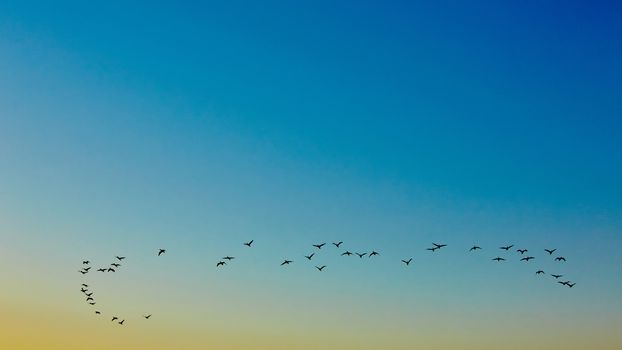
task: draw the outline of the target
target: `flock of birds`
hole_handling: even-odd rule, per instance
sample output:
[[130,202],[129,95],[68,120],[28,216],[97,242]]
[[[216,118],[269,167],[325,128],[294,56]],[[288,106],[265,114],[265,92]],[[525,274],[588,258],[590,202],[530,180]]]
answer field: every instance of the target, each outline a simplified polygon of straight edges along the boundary
[[[115,256],[116,260],[108,266],[96,269],[97,272],[115,272],[123,265],[121,264],[126,257],[122,256]],[[346,250],[340,253],[341,256],[357,256],[361,259],[366,256],[370,258],[381,255],[380,253],[373,250],[369,252],[353,252]],[[90,285],[82,283],[80,289],[86,298],[86,302],[92,306],[96,305],[93,292],[88,289]],[[527,254],[529,249],[516,249],[516,253],[519,253],[520,261],[527,263],[537,258]],[[565,275],[557,274],[550,274],[558,284],[571,288],[574,287],[576,283],[566,280],[559,280]],[[543,249],[555,262],[567,262],[564,256],[552,256],[558,249]],[[219,260],[216,264],[216,268],[222,268],[235,259],[235,257],[227,255]],[[91,268],[89,259],[81,262],[84,267],[78,271],[84,275],[90,272]],[[447,244],[442,244],[432,243],[432,247],[426,248],[427,251],[435,252],[447,246]],[[113,316],[110,322],[116,322],[120,325],[124,325],[125,319],[121,319],[117,316]],[[509,257],[496,256],[490,260],[500,263],[507,260]],[[286,266],[294,263],[294,260],[284,259],[279,266]],[[312,261],[316,254],[316,250],[307,255],[303,255],[307,260]],[[515,247],[513,245],[502,246],[498,249],[508,252]],[[410,257],[401,261],[405,266],[409,266],[414,259]],[[311,244],[318,251],[322,249],[327,243]],[[474,244],[468,251],[475,252],[483,248]],[[317,270],[321,272],[328,266],[325,265],[313,265]],[[254,240],[243,243],[243,245],[249,248],[253,247]],[[158,249],[156,253],[158,257],[166,253],[166,249]],[[340,241],[338,242],[333,242],[332,245],[339,249],[344,242]],[[534,273],[537,275],[546,275],[544,270],[539,269]],[[151,314],[141,316],[145,319],[151,319]],[[103,315],[99,310],[95,310],[95,315]]]

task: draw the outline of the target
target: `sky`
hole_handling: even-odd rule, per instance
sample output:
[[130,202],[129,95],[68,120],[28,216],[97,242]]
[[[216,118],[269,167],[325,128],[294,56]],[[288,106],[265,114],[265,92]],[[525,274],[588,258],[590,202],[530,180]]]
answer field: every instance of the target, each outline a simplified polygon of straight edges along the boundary
[[[613,1],[398,1],[126,2],[8,1],[0,3],[0,277],[0,349],[304,349],[609,349],[622,347],[622,253],[622,5]],[[116,273],[77,273],[86,259],[96,268],[112,263],[117,255],[127,256]],[[85,303],[79,284],[87,283],[97,299],[96,307]],[[341,257],[343,250],[381,253],[374,258]],[[560,285],[548,274],[557,273],[578,284],[571,289]],[[537,258],[529,263],[519,261],[519,246]],[[214,266],[225,254],[236,258],[223,268]],[[426,251],[434,241],[449,244],[437,252]],[[123,327],[110,321],[112,315],[127,319]],[[552,261],[557,254],[568,258],[566,263]],[[509,259],[498,264],[490,260],[498,255]],[[278,266],[286,258],[294,261],[289,267]],[[498,247],[515,244],[507,254]],[[320,251],[311,245],[329,241]],[[558,248],[552,257],[542,249]],[[312,262],[302,256],[316,251]],[[329,243],[344,241],[339,250]],[[409,267],[399,261],[413,257]],[[468,252],[475,243],[484,249]],[[241,243],[254,239],[251,249]],[[328,266],[320,273],[315,264]]]

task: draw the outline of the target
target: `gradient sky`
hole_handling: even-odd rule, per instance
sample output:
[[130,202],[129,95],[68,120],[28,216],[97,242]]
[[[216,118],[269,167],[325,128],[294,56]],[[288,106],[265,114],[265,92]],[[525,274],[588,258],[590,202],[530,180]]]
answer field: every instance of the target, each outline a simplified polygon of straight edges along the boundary
[[[283,1],[195,3],[134,3],[2,1],[0,7],[0,348],[13,349],[549,349],[622,348],[622,116],[622,6],[614,1],[522,1],[510,2]],[[340,240],[352,251],[380,250],[378,260],[341,259],[336,248],[326,246],[314,259],[329,266],[320,274],[303,257],[314,243]],[[83,259],[106,265],[117,255],[126,255],[124,270],[114,274],[77,274]],[[505,243],[531,249],[537,261],[525,265],[513,254],[504,265],[491,262]],[[578,284],[572,290],[533,275],[537,268],[564,274]],[[89,282],[105,317],[98,318],[84,301],[78,285]],[[554,246],[569,262],[553,264],[541,249]],[[215,269],[215,263],[226,253],[238,258],[225,269]],[[434,240],[450,244],[435,254],[425,250]],[[128,319],[124,328],[108,322],[111,313]],[[277,266],[285,257],[296,261],[286,269]],[[398,260],[412,256],[415,261],[407,269]],[[485,248],[476,254],[466,252],[473,243]],[[251,250],[240,245],[251,238],[257,243]],[[160,246],[169,250],[164,257],[154,256]],[[148,322],[139,315],[154,313]]]

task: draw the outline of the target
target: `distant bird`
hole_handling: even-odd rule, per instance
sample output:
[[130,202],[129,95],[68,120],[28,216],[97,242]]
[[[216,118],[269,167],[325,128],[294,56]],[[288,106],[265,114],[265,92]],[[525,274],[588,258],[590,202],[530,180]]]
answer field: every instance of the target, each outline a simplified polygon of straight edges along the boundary
[[498,262],[507,260],[505,259],[500,257],[496,257],[496,258],[491,259],[494,260]]
[[429,250],[433,252],[438,249],[440,248],[437,247],[433,247],[431,248],[427,248],[425,249]]
[[159,251],[157,255],[160,256],[160,255],[165,253],[167,251],[164,249],[159,249]]
[[107,268],[109,269],[106,271],[111,272],[115,272],[115,269],[111,268]]
[[404,264],[408,266],[413,259],[411,258],[408,260],[401,260]]
[[369,257],[371,257],[375,255],[379,255],[379,253],[375,251],[372,251],[369,255]]
[[293,261],[288,260],[284,260],[281,264],[281,266],[286,265],[287,265],[293,262]]
[[114,316],[111,321],[112,322],[119,319],[117,318],[119,317]]
[[85,294],[87,297],[91,297],[93,294],[93,292],[89,293],[85,293]]
[[359,256],[359,258],[361,258],[366,255],[368,254],[366,253],[357,253],[355,254]]
[[551,255],[558,249],[543,249]]
[[320,249],[327,243],[324,243],[320,244],[314,244],[313,246],[319,249]]
[[80,284],[84,287],[88,287],[88,285],[86,284]]
[[122,321],[118,322],[119,325],[123,325],[123,324],[125,320],[120,320]]
[[507,251],[509,251],[509,249],[510,249],[515,245],[508,245],[510,246],[501,247],[499,248]]
[[146,315],[142,316],[146,319],[148,319],[152,316],[150,313],[149,315]]
[[448,245],[446,244],[441,244],[431,243],[438,249],[442,248],[446,246]]
[[538,274],[543,274],[546,273],[542,270],[539,270],[535,273]]
[[229,260],[229,261],[234,259],[235,258],[230,256],[226,256],[221,259],[228,260]]
[[563,277],[563,275],[559,275],[551,274],[551,276],[557,279],[560,279],[558,278]]
[[567,283],[566,285],[570,288],[571,288],[577,283]]
[[81,288],[81,292],[85,293],[89,290],[83,288]]
[[252,240],[243,244],[247,246],[250,247],[251,247],[251,246],[254,241],[255,240]]
[[520,261],[524,261],[529,262],[527,261],[531,260],[536,258],[532,256],[528,256],[528,257],[521,258]]
[[352,255],[352,253],[348,251],[344,252],[340,255],[343,256],[348,256]]
[[314,255],[314,253],[311,254],[307,256],[306,254],[305,257],[306,258],[308,258],[306,259],[311,260]]
[[475,246],[471,247],[469,251],[474,251],[479,249],[481,250],[482,248],[478,246]]
[[95,300],[91,297],[89,297],[85,300],[88,301],[92,301]]
[[87,260],[88,261],[83,261],[82,264],[87,264],[87,265],[91,262]]
[[226,265],[226,262],[222,261],[219,261],[216,266],[217,267],[223,266]]
[[89,305],[96,305],[96,303],[94,302],[90,302]]
[[96,271],[102,272],[106,272],[106,269],[105,268],[101,268]]
[[116,263],[111,263],[110,265],[115,267],[119,267],[122,265],[117,263]]
[[327,266],[326,265],[320,266],[322,267],[315,266],[317,270],[318,269],[320,271],[321,271]]
[[87,272],[92,268],[90,266],[86,268],[82,268],[84,269],[82,270]]
[[101,312],[99,311],[95,311],[95,314],[101,314]]
[[525,249],[517,249],[517,252],[521,253],[521,255],[527,252],[529,250]]
[[569,283],[569,281],[558,281],[558,283],[564,285],[568,285]]
[[564,257],[560,256],[561,257],[556,257],[555,260],[558,261],[562,261],[566,262],[566,259]]
[[344,242],[340,241],[336,243],[331,243],[334,245],[338,248],[339,248],[342,243]]
[[79,270],[80,273],[84,274],[88,273],[88,271]]
[[120,261],[126,258],[124,257],[116,256],[116,258]]

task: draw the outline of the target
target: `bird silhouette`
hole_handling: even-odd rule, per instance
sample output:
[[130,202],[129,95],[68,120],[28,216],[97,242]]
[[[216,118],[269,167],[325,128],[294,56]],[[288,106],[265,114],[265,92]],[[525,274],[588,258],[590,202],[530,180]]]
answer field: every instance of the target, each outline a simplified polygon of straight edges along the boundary
[[105,268],[101,268],[96,271],[102,272],[106,272],[106,269]]
[[95,314],[101,314],[101,312],[99,311],[95,311]]
[[408,260],[401,260],[404,264],[408,266],[413,259],[411,258]]
[[571,288],[577,283],[567,283],[566,285],[570,288]]
[[115,272],[115,269],[111,268],[107,268],[109,269],[106,271],[111,272]]
[[569,283],[569,281],[558,281],[558,283],[564,285],[568,285]]
[[123,324],[125,320],[122,320],[118,322],[119,325],[123,325]]
[[228,260],[229,260],[229,261],[234,259],[235,258],[230,256],[226,256],[221,259]]
[[521,253],[521,255],[522,255],[529,250],[525,249],[517,249],[517,252]]
[[539,270],[535,273],[538,274],[543,274],[546,273],[542,270]]
[[316,270],[317,268],[320,272],[321,271],[327,266],[325,265],[321,266],[322,267],[315,266]]
[[242,243],[246,246],[251,247],[251,246],[254,241],[255,240],[251,240],[251,241],[244,243]]
[[226,262],[222,261],[219,261],[216,265],[216,267],[222,266],[226,265]]
[[442,248],[446,246],[448,245],[446,244],[441,244],[431,243],[438,249]]
[[81,292],[85,293],[89,290],[83,288],[81,288]]
[[148,319],[152,316],[150,313],[149,315],[146,315],[142,316],[146,319]]
[[359,256],[359,258],[361,258],[366,255],[368,254],[366,253],[357,253],[355,254]]
[[340,241],[336,243],[331,243],[334,245],[338,248],[339,248],[342,243],[344,242]]
[[510,246],[501,247],[499,248],[507,251],[509,251],[509,249],[510,249],[515,245],[508,245]]
[[313,246],[319,249],[320,249],[327,243],[324,243],[320,244],[314,244]]
[[91,297],[93,294],[93,292],[89,293],[85,293],[85,294],[87,297]]
[[116,263],[111,263],[110,265],[115,267],[119,267],[122,265],[117,263]]
[[90,266],[86,268],[82,268],[84,269],[82,270],[87,272],[92,268]]
[[159,251],[157,255],[159,256],[167,251],[164,249],[159,249]]
[[112,322],[119,319],[117,318],[119,317],[114,316],[111,321]]
[[90,302],[89,305],[96,305],[96,303],[94,302]]
[[535,257],[531,256],[527,256],[529,257],[525,257],[520,259],[521,261],[525,261],[528,262],[530,260],[535,259]]
[[91,261],[86,260],[88,261],[83,261],[82,264],[84,264],[88,265],[90,262]]
[[440,248],[437,247],[433,247],[431,248],[427,248],[425,249],[429,250],[433,252],[438,249]]
[[374,255],[379,255],[379,253],[375,251],[372,251],[369,255],[369,257],[376,256]]
[[343,256],[351,256],[352,254],[351,252],[347,251],[345,252],[344,252],[340,255]]
[[560,256],[561,257],[556,257],[555,260],[558,261],[564,261],[565,263],[566,259],[564,257]]
[[92,301],[95,300],[91,297],[89,297],[85,300],[88,302],[88,301]]
[[117,256],[115,257],[120,261],[124,259],[125,259],[125,257]]
[[286,265],[287,265],[293,262],[293,261],[288,260],[284,260],[281,264],[281,266]]
[[88,286],[89,285],[82,283],[84,284],[80,284],[84,287],[87,288]]
[[79,270],[80,273],[84,275],[85,274],[89,272],[87,271]]
[[496,258],[491,259],[494,260],[498,262],[507,260],[505,259],[500,257],[496,257]]
[[470,248],[469,251],[474,251],[479,249],[483,249],[482,248],[478,246],[474,246]]
[[549,253],[549,255],[551,255],[558,249],[544,249],[545,251]]
[[314,253],[311,254],[307,256],[306,254],[305,257],[306,258],[308,258],[306,259],[311,260],[314,255]]
[[558,278],[563,277],[563,275],[559,275],[551,274],[551,276],[557,279],[560,279]]

